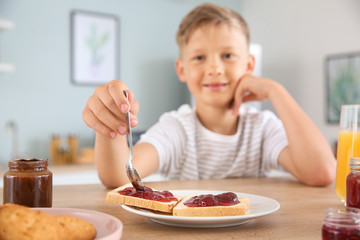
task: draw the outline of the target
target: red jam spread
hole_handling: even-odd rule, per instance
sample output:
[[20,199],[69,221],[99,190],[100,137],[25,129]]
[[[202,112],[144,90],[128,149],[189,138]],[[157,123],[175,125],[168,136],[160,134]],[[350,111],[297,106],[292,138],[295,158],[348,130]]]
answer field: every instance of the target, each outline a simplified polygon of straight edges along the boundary
[[347,178],[347,182],[346,187],[347,185],[346,194],[346,205],[347,207],[351,207],[360,208],[360,174],[356,174],[351,172],[348,176]]
[[122,190],[118,191],[119,194],[128,196],[142,198],[144,199],[157,201],[161,202],[165,202],[178,201],[178,200],[171,192],[167,191],[154,191],[150,188],[145,186],[145,191],[138,191],[133,187],[128,187]]
[[360,240],[360,229],[357,227],[336,227],[332,226],[324,225],[322,229],[322,240]]
[[199,207],[220,206],[229,206],[234,205],[240,203],[236,194],[231,192],[222,193],[222,194],[214,195],[210,194],[204,195],[195,196],[189,199],[185,202],[184,203],[185,206],[190,207]]

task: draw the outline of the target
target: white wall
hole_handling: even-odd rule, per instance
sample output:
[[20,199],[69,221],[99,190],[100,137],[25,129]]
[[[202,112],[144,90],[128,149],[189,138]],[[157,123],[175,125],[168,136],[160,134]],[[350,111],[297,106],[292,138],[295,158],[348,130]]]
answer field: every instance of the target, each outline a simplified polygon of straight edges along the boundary
[[[360,0],[291,0],[245,0],[240,11],[249,24],[251,36],[251,41],[262,45],[263,51],[262,74],[266,77],[276,80],[286,87],[300,105],[320,129],[330,143],[337,139],[338,124],[326,124],[326,86],[324,70],[324,58],[330,54],[360,51]],[[265,102],[266,108],[272,108],[271,104]]]

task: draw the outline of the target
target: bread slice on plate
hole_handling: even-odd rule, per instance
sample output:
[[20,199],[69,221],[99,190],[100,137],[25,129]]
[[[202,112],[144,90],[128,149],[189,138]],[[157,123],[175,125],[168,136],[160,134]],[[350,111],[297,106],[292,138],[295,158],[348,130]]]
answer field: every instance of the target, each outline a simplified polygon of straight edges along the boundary
[[[107,193],[106,201],[109,203],[116,204],[121,204],[138,207],[167,213],[172,213],[172,211],[174,207],[178,202],[181,198],[182,197],[174,196],[177,199],[169,202],[165,202],[153,200],[130,196],[120,194],[119,191],[123,190],[128,187],[133,187],[129,184],[125,185],[117,188]],[[154,191],[158,191],[153,189],[152,189]]]
[[196,195],[190,195],[183,198],[173,209],[173,216],[194,217],[209,217],[228,216],[232,216],[245,215],[249,208],[249,200],[246,198],[238,197],[239,203],[234,205],[226,206],[216,206],[194,207],[189,207],[183,204],[187,201]]

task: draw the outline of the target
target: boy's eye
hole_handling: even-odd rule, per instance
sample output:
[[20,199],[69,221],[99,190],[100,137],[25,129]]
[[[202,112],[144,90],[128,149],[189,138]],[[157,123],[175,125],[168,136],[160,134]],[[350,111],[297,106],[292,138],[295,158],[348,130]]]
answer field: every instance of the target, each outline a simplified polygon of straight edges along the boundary
[[202,56],[197,56],[193,58],[194,60],[199,61],[204,60],[204,57]]
[[224,54],[223,57],[227,59],[230,59],[235,57],[236,56],[230,53],[227,54]]

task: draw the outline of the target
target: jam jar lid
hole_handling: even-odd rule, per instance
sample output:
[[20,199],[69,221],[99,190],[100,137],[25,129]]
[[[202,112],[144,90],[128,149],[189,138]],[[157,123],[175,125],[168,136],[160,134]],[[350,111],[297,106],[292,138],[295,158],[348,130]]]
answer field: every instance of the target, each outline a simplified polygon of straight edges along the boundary
[[355,170],[359,170],[360,168],[360,157],[354,157],[350,159],[350,168]]
[[8,164],[9,168],[17,169],[22,170],[32,169],[43,168],[47,168],[48,164],[48,160],[46,159],[36,159],[32,158],[34,159],[16,159],[11,161],[10,160]]
[[339,208],[335,207],[332,207],[325,209],[325,219],[324,219],[326,223],[333,225],[345,227],[351,227],[357,226],[355,227],[360,227],[360,209],[348,207],[343,207]]

